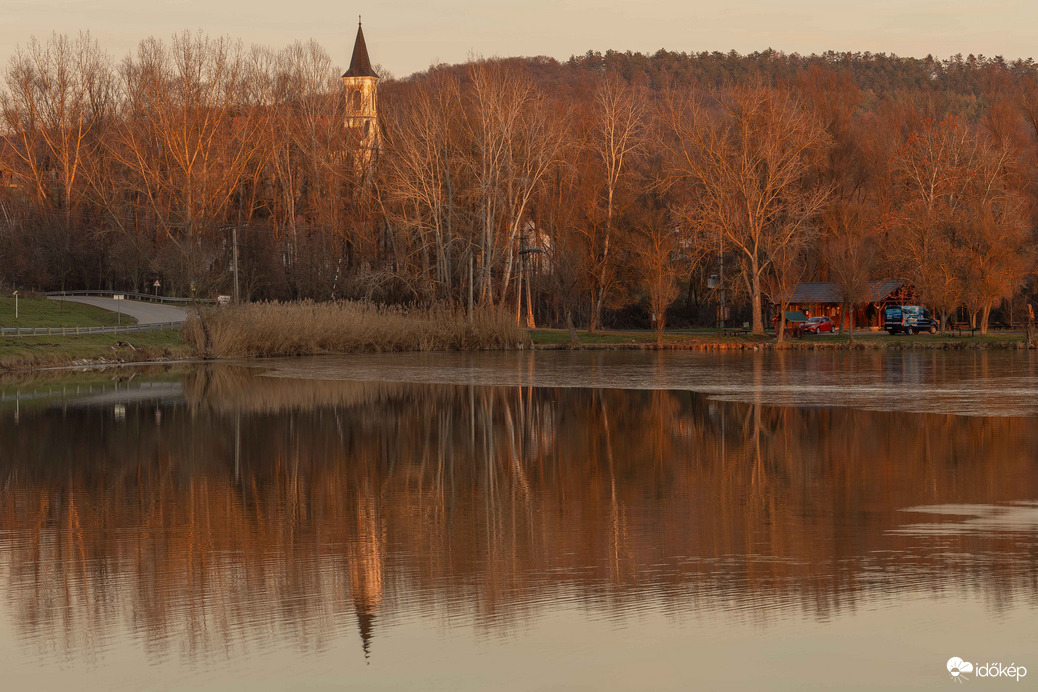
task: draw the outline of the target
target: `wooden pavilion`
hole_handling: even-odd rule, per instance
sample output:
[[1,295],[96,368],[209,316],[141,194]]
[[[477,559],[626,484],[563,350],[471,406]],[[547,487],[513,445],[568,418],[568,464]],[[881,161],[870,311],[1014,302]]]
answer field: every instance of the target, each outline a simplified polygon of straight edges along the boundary
[[[883,320],[883,310],[887,305],[918,304],[917,296],[909,283],[902,280],[869,281],[865,299],[851,306],[853,313],[853,322],[856,328],[881,328]],[[793,311],[798,310],[810,317],[817,316],[828,316],[842,328],[846,328],[843,311],[843,301],[839,285],[833,282],[803,282],[797,285],[790,298],[787,310]]]

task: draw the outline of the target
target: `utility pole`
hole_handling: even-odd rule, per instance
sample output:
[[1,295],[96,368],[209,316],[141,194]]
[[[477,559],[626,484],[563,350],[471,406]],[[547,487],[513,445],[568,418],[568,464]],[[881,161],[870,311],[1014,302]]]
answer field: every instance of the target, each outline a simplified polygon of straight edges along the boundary
[[238,241],[238,228],[236,225],[232,230],[233,254],[233,262],[232,267],[234,283],[233,288],[233,296],[235,304],[239,304],[240,300],[239,287],[239,264]]
[[[526,327],[532,329],[535,327],[530,281],[531,268],[528,265],[528,256],[532,253],[542,253],[541,249],[537,247],[525,247],[520,249],[519,255],[520,259],[519,281],[521,289],[525,277],[526,318]],[[522,323],[521,310],[517,318],[517,322]],[[520,290],[516,294],[521,296],[522,291]]]

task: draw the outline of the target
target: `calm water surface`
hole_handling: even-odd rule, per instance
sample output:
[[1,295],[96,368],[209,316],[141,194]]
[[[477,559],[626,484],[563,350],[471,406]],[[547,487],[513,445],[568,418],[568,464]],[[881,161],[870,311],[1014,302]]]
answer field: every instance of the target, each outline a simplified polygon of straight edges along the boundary
[[0,665],[5,689],[820,689],[948,689],[947,658],[1028,666],[1032,674],[1020,683],[970,680],[986,688],[1038,686],[1038,358],[1009,351],[803,354],[571,353],[371,356],[49,375],[0,382]]

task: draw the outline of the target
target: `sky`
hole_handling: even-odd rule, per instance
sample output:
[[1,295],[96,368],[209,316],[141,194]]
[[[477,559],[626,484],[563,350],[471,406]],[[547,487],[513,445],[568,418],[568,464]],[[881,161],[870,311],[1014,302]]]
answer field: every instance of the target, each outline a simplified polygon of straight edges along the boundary
[[166,37],[185,29],[230,35],[245,42],[281,47],[298,40],[316,39],[341,66],[349,63],[358,15],[362,14],[371,60],[400,78],[438,62],[461,63],[471,56],[495,57],[545,55],[563,60],[589,50],[654,52],[661,48],[677,51],[737,51],[745,53],[772,48],[786,52],[812,53],[826,50],[887,52],[905,56],[1000,55],[1008,59],[1038,56],[1038,0],[783,0],[525,0],[517,3],[488,0],[371,0],[364,2],[313,0],[0,0],[0,64],[6,64],[16,47],[34,35],[43,39],[53,32],[70,33],[87,30],[118,59],[126,55],[141,39],[151,36]]

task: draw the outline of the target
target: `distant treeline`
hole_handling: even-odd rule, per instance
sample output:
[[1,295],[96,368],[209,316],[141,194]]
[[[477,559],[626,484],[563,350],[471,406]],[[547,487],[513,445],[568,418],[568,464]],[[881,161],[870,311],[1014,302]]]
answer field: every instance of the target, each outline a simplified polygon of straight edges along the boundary
[[946,317],[961,309],[985,327],[991,313],[1015,305],[1018,318],[1034,291],[1038,117],[1038,70],[1032,62],[968,56],[942,60],[863,54],[589,53],[562,63],[546,58],[479,60],[396,79],[384,74],[379,89],[380,146],[374,153],[360,150],[358,134],[343,126],[348,108],[336,67],[324,49],[312,42],[276,50],[185,32],[165,42],[150,38],[119,62],[88,36],[57,36],[23,46],[3,71],[0,132],[0,284],[22,288],[142,288],[158,277],[166,290],[180,295],[230,293],[233,228],[238,230],[241,294],[251,299],[360,298],[382,302],[505,305],[524,323],[564,325],[714,323],[722,291],[734,315],[762,329],[771,304],[782,306],[799,280],[833,280],[848,305],[864,300],[869,279],[906,278],[924,302]]
[[804,56],[770,50],[748,54],[709,52],[689,53],[660,50],[651,55],[627,52],[591,52],[570,58],[565,67],[617,72],[629,81],[645,81],[654,88],[662,88],[675,83],[690,83],[716,86],[764,77],[773,85],[798,84],[806,72],[817,69],[847,74],[862,93],[864,101],[870,102],[909,90],[951,96],[961,104],[982,104],[995,88],[1006,81],[1034,77],[1038,68],[1032,59],[1007,61],[1000,57],[970,56],[955,55],[948,59],[903,57],[881,53],[832,51]]

